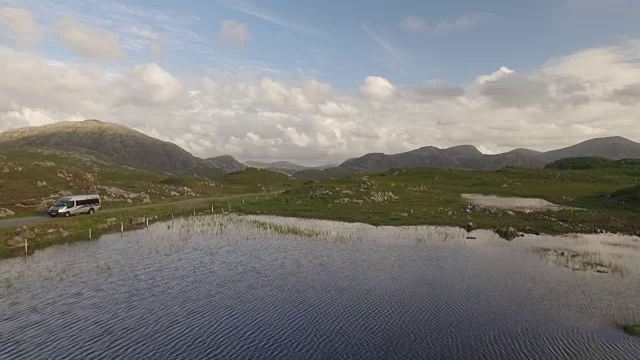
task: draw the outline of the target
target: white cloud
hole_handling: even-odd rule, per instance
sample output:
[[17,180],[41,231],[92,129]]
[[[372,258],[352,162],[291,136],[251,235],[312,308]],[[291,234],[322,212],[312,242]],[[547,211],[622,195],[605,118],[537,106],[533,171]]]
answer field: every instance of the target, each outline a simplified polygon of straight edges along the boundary
[[393,84],[386,79],[382,77],[374,76],[370,76],[365,79],[364,83],[360,87],[360,95],[368,99],[377,100],[381,101],[390,99],[394,94],[396,89]]
[[372,40],[385,50],[385,51],[394,61],[398,61],[403,62],[408,56],[402,51],[393,46],[390,41],[385,39],[381,36],[369,28],[366,23],[363,22],[361,25],[362,29],[370,36]]
[[159,55],[163,53],[164,47],[165,45],[163,40],[159,39],[150,39],[148,43],[148,51],[153,55]]
[[319,31],[310,27],[283,18],[274,14],[268,10],[260,7],[255,3],[242,0],[236,0],[234,1],[222,1],[221,3],[226,6],[237,11],[285,28],[299,32],[315,35],[320,35]]
[[426,21],[422,18],[417,16],[407,16],[402,20],[401,25],[402,29],[406,30],[407,31],[423,31],[427,30],[427,25]]
[[251,38],[248,25],[242,22],[233,20],[224,20],[221,24],[220,30],[218,34],[218,39],[225,44],[230,45],[236,47],[244,47]]
[[481,147],[483,152],[503,151],[522,146],[542,150],[569,145],[596,136],[622,135],[638,141],[640,137],[636,114],[640,113],[640,69],[637,65],[639,43],[631,41],[617,46],[587,50],[554,59],[536,69],[515,72],[506,66],[494,72],[488,71],[467,84],[456,85],[440,81],[428,81],[416,86],[402,86],[378,76],[367,77],[357,91],[345,92],[313,78],[295,78],[273,74],[269,77],[253,74],[209,74],[198,79],[178,77],[155,63],[107,69],[102,65],[89,62],[57,62],[29,53],[0,51],[0,130],[71,119],[92,118],[121,123],[166,140],[172,141],[203,157],[229,153],[239,158],[287,159],[318,163],[333,162],[370,152],[398,152],[429,145],[442,147],[468,143]]
[[401,22],[401,28],[406,31],[415,32],[446,33],[473,28],[476,27],[494,22],[498,17],[494,14],[486,12],[474,12],[462,14],[453,19],[445,18],[434,23],[430,23],[418,16],[406,16]]
[[[26,9],[20,8],[5,7],[0,9],[0,31],[3,32],[7,30],[11,31],[17,38],[17,42],[23,44],[31,44],[39,38],[40,32],[39,26],[30,11]],[[0,35],[0,40],[2,39],[2,35]]]
[[180,82],[168,72],[155,63],[148,64],[136,66],[133,72],[136,80],[136,89],[137,95],[144,94],[144,99],[153,104],[163,104],[174,100],[183,94],[183,88]]
[[72,17],[66,17],[59,21],[57,27],[58,33],[62,40],[69,46],[79,55],[88,58],[100,60],[118,60],[125,56],[124,50],[117,36],[110,32],[99,28],[89,26]]

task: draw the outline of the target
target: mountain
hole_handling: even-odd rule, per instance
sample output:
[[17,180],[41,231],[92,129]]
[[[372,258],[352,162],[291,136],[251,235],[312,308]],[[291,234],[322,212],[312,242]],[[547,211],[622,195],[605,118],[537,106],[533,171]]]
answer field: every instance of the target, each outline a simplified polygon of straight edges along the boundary
[[396,168],[403,168],[424,167],[481,170],[495,170],[507,167],[541,168],[560,159],[582,157],[595,157],[613,160],[628,159],[640,159],[640,144],[622,137],[609,137],[589,140],[576,145],[544,153],[528,149],[520,148],[504,153],[491,155],[483,154],[472,145],[463,145],[442,149],[432,146],[428,146],[402,153],[388,155],[381,153],[371,153],[345,161],[336,168],[326,170],[322,172],[314,172],[304,171],[294,174],[294,177],[311,178],[319,179],[329,177],[343,176],[349,173],[366,172],[383,172]]
[[266,169],[274,172],[278,172],[290,175],[292,175],[298,172],[306,170],[324,170],[335,166],[327,165],[315,167],[310,167],[304,166],[287,161],[266,162],[254,161],[246,161],[245,165],[256,168],[261,169]]
[[578,157],[600,157],[612,160],[631,159],[640,158],[640,144],[622,137],[607,137],[605,138],[597,138],[585,141],[579,144],[556,150],[547,152],[541,155],[541,158],[548,163],[565,158]]
[[166,172],[178,174],[195,174],[211,176],[244,169],[244,165],[229,156],[206,159],[201,159],[172,143],[159,140],[122,125],[94,120],[87,120],[79,122],[62,122],[36,127],[30,127],[12,130],[0,133],[0,150],[27,148],[60,150],[92,157],[117,164],[155,172]]

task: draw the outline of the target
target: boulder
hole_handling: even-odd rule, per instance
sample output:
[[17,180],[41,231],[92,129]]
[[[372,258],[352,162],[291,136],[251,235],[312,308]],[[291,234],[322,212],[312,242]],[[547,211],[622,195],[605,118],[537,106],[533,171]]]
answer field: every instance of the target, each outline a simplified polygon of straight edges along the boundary
[[6,208],[0,208],[0,218],[8,217],[10,216],[14,216],[15,214],[14,212]]
[[474,223],[471,222],[469,223],[465,226],[465,230],[468,232],[471,232],[477,229],[477,228]]
[[9,239],[4,243],[9,247],[19,247],[24,246],[24,244],[25,240],[17,236],[14,237]]
[[150,204],[153,202],[149,199],[151,198],[145,198],[142,200],[142,204]]
[[518,233],[517,230],[512,227],[504,227],[506,228],[502,228],[496,229],[496,233],[502,238],[508,241],[511,241],[518,237]]
[[134,225],[141,225],[146,223],[146,221],[145,217],[132,217],[131,220],[131,224]]

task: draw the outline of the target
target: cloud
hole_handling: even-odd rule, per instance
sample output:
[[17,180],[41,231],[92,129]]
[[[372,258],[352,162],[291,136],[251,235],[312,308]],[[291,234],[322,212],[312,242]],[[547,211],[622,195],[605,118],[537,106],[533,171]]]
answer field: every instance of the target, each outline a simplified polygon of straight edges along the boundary
[[124,124],[165,140],[174,142],[199,156],[213,156],[227,153],[242,159],[286,159],[309,163],[335,162],[369,152],[395,153],[429,145],[442,147],[469,143],[483,148],[483,152],[498,152],[520,147],[545,150],[573,144],[597,136],[623,135],[639,142],[640,130],[637,126],[637,115],[640,111],[640,69],[637,65],[639,42],[631,41],[614,46],[588,49],[552,59],[526,72],[516,71],[496,63],[496,71],[487,71],[464,85],[431,80],[416,86],[396,84],[380,76],[367,76],[356,91],[337,89],[316,78],[297,78],[290,75],[237,72],[199,74],[191,72],[188,77],[181,77],[154,63],[107,68],[102,64],[92,62],[54,61],[31,53],[0,50],[0,130],[55,121],[95,118]]
[[424,99],[445,99],[454,97],[463,96],[465,92],[463,88],[456,85],[441,81],[430,81],[423,85],[419,86],[414,89],[414,93],[418,96]]
[[150,39],[148,43],[148,51],[153,55],[159,55],[163,53],[164,48],[165,44],[163,40],[159,39]]
[[225,6],[240,12],[271,23],[284,28],[298,32],[314,35],[320,35],[321,32],[312,28],[283,18],[273,13],[266,9],[260,7],[256,4],[252,2],[240,0],[234,1],[221,1],[220,3]]
[[[4,28],[10,30],[13,34],[17,36],[17,43],[29,45],[36,41],[40,35],[40,30],[38,24],[29,10],[21,8],[4,7],[6,8],[0,8],[0,31]],[[0,41],[2,37],[0,34]]]
[[389,41],[384,39],[379,35],[371,30],[364,21],[361,25],[362,28],[371,38],[373,40],[386,51],[387,54],[396,61],[401,61],[407,58],[405,53],[395,48]]
[[230,45],[236,47],[244,47],[251,38],[248,25],[242,22],[233,20],[224,20],[221,24],[220,30],[218,34],[218,39],[225,44]]
[[124,58],[125,54],[122,45],[117,37],[111,32],[98,28],[89,26],[80,22],[76,19],[72,17],[66,17],[57,23],[57,31],[62,40],[69,46],[79,55],[83,57],[99,60],[118,60]]
[[364,98],[381,101],[390,99],[394,95],[396,88],[388,80],[382,77],[374,76],[370,76],[365,79],[364,83],[360,87],[360,93]]
[[406,31],[413,32],[427,32],[437,34],[441,34],[468,29],[491,23],[495,21],[498,17],[494,14],[486,12],[474,12],[462,14],[453,19],[444,18],[432,24],[431,24],[421,17],[415,16],[406,16],[401,22],[401,28]]
[[407,16],[402,20],[401,24],[401,28],[407,31],[415,31],[413,32],[423,31],[427,30],[427,24],[425,20],[423,18],[415,16]]

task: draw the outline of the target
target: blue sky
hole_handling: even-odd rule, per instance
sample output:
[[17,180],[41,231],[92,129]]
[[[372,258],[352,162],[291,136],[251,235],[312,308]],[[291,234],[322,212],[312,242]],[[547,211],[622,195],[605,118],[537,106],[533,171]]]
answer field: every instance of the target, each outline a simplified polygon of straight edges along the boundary
[[91,118],[120,123],[181,146],[199,156],[230,154],[242,159],[289,160],[312,164],[333,163],[368,152],[400,152],[427,145],[443,147],[469,143],[490,154],[522,146],[544,151],[595,137],[621,135],[640,142],[637,115],[640,111],[640,0],[536,0],[365,1],[219,0],[201,1],[137,0],[0,0],[0,131],[25,126]]
[[[640,33],[640,24],[629,10],[609,8],[609,2],[590,0],[561,1],[555,0],[526,1],[492,0],[482,2],[471,0],[433,1],[403,0],[341,1],[309,1],[275,0],[258,2],[226,0],[180,2],[165,0],[156,1],[132,0],[120,3],[141,11],[156,11],[184,22],[180,26],[202,36],[201,43],[209,52],[202,53],[167,43],[163,62],[174,71],[181,72],[193,67],[222,68],[242,66],[271,69],[294,75],[314,76],[339,88],[355,89],[364,77],[373,74],[383,76],[396,83],[409,84],[435,79],[465,84],[479,74],[488,73],[503,65],[523,72],[534,68],[554,57],[584,48],[602,46],[627,38],[637,37]],[[475,14],[485,14],[488,19],[467,26],[439,31],[404,31],[400,23],[408,16],[420,17],[430,26]],[[240,48],[230,48],[214,40],[224,19],[240,20],[248,25],[250,40]],[[101,2],[50,1],[69,12],[94,17],[106,15],[96,4]],[[160,36],[175,36],[179,40],[187,42],[192,40],[166,29],[165,23],[152,17],[139,19],[132,17]],[[147,54],[132,52],[131,60],[144,60]],[[52,54],[64,58],[68,53],[56,53],[56,49],[48,49]],[[39,1],[31,1],[36,8]]]

